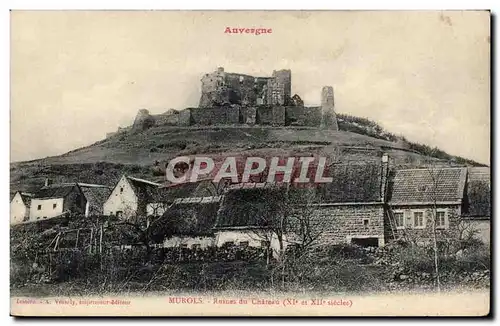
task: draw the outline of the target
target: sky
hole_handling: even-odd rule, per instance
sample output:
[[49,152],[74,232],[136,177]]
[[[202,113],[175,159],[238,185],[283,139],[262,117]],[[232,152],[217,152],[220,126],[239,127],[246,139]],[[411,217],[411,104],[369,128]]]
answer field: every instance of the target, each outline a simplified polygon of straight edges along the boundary
[[[103,139],[106,133],[131,124],[138,110],[144,108],[153,113],[161,113],[171,108],[181,109],[198,105],[202,75],[223,66],[226,72],[236,72],[259,76],[270,76],[273,70],[292,69],[292,94],[298,93],[307,105],[319,105],[322,86],[330,85],[334,87],[336,112],[369,118],[376,121],[389,131],[413,141],[439,147],[449,153],[490,164],[490,30],[489,11],[372,12],[368,11],[257,12],[105,11],[11,11],[11,161],[21,161],[61,154]],[[257,35],[223,33],[228,28],[271,28],[273,33]]]

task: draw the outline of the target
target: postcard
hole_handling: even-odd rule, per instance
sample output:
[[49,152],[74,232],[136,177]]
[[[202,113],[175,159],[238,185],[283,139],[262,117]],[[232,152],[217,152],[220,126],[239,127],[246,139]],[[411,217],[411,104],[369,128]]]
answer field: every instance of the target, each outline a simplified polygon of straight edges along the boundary
[[11,15],[10,279],[12,316],[488,316],[490,312],[491,253],[490,100],[490,11],[42,11],[12,10]]

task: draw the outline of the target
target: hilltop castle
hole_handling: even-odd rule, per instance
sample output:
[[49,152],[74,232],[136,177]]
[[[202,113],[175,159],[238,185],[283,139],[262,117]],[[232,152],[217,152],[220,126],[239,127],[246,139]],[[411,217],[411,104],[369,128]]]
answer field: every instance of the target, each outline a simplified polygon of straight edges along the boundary
[[306,107],[298,94],[291,96],[291,70],[275,70],[270,77],[257,77],[236,73],[228,73],[220,66],[216,71],[204,75],[201,80],[201,95],[198,107],[179,110],[169,110],[163,114],[151,115],[147,109],[140,109],[131,128],[119,128],[118,132],[108,133],[108,137],[131,130],[143,130],[156,126],[229,125],[245,124],[243,125],[296,126],[314,127],[334,130],[338,130],[338,125],[334,107],[334,99],[333,86],[324,86],[321,93],[321,106],[315,107]]

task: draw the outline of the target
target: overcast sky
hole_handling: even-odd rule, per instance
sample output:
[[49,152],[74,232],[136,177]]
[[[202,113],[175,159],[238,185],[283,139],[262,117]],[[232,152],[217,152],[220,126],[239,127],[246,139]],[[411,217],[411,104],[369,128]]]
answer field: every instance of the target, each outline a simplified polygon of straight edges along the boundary
[[[238,72],[268,77],[274,69],[292,69],[292,92],[300,95],[307,105],[319,105],[322,85],[334,86],[336,112],[371,118],[391,132],[404,135],[410,140],[438,147],[448,152],[489,164],[490,119],[489,12],[182,12],[150,11],[82,12],[11,12],[11,161],[19,161],[60,154],[104,138],[106,133],[131,124],[139,108],[148,108],[151,113],[161,113],[170,108],[180,109],[199,104],[201,75],[222,65],[227,72]],[[272,34],[252,35],[224,34],[225,27],[272,28]]]

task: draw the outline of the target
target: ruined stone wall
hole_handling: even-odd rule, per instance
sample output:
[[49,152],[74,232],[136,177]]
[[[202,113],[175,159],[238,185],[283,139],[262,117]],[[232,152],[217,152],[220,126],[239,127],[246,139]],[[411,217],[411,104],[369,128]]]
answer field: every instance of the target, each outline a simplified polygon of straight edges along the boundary
[[211,107],[215,105],[223,105],[229,103],[229,95],[227,87],[225,85],[226,74],[222,68],[219,68],[217,71],[204,75],[201,80],[202,85],[201,88],[201,96],[199,104],[199,107]]
[[272,78],[268,80],[267,87],[267,105],[287,105],[291,103],[291,70],[280,70],[278,71],[273,71]]
[[192,125],[206,125],[229,124],[238,124],[240,115],[238,105],[233,107],[226,107],[204,108],[193,108],[189,109],[191,114],[191,118],[190,120]]
[[320,107],[309,107],[291,106],[287,106],[286,109],[286,126],[301,126],[318,127],[321,125],[322,117],[322,112]]
[[316,127],[320,127],[322,119],[322,112],[321,107],[306,107],[305,110],[305,117],[304,126]]
[[241,107],[240,110],[240,123],[243,124],[254,125],[256,124],[256,120],[257,108],[252,106],[248,106],[250,107]]
[[257,107],[256,124],[260,125],[283,126],[285,125],[285,107],[275,106],[270,107],[268,106],[261,106]]
[[329,86],[325,86],[322,90],[321,101],[321,106],[323,118],[322,120],[321,127],[334,130],[339,130],[338,126],[337,119],[334,109],[334,96],[333,87]]
[[155,120],[153,116],[151,115],[147,109],[140,109],[136,117],[132,126],[132,130],[136,131],[140,131],[145,130],[155,125]]
[[201,91],[202,91],[199,106],[205,108],[222,106],[230,104],[236,104],[244,106],[264,105],[269,104],[280,105],[284,105],[291,102],[291,70],[286,70],[274,71],[272,77],[256,77],[248,75],[235,73],[226,73],[223,68],[219,68],[217,71],[204,75],[201,80],[202,84]]

